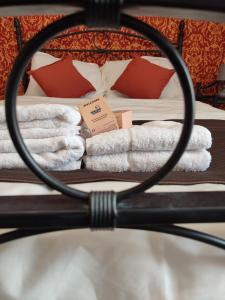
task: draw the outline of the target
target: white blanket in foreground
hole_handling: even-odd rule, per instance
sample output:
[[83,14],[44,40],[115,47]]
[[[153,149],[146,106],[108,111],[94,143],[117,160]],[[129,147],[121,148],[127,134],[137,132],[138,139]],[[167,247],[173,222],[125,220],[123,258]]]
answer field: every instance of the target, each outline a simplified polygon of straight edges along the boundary
[[[113,232],[91,232],[87,230],[70,230],[41,236],[33,237],[0,246],[0,300],[7,300],[130,300],[224,300],[225,290],[225,256],[224,251],[190,240],[163,234],[128,230],[117,230]],[[225,238],[224,226],[211,224],[206,226],[196,224],[195,228],[217,234]]]

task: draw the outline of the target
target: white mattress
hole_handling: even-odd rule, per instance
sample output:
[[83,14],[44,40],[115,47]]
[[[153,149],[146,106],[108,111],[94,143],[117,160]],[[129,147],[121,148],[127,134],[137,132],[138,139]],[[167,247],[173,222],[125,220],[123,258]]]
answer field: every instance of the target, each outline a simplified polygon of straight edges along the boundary
[[[221,250],[196,242],[180,238],[160,234],[135,231],[117,230],[113,232],[106,232],[94,233],[87,230],[78,230],[49,234],[25,239],[0,246],[0,300],[7,300],[37,300],[42,299],[55,300],[61,299],[70,300],[74,299],[79,300],[184,300],[224,300],[225,294],[225,253]],[[182,110],[183,106],[181,100],[159,100],[155,101],[120,99],[108,99],[112,108],[128,108],[134,111],[134,120],[182,118]],[[6,183],[0,183],[1,195],[16,195],[56,193],[43,185]],[[206,184],[187,186],[156,186],[150,191],[199,191],[224,190],[224,185]],[[202,103],[197,103],[197,119],[225,119],[225,112],[211,107]],[[58,102],[75,106],[81,100],[61,100],[36,97],[28,98],[22,96],[18,102],[23,103]],[[219,224],[197,225],[191,227],[225,237],[224,226]],[[86,191],[90,190],[107,188],[108,182],[73,185]],[[131,187],[134,183],[110,182],[110,189],[113,183],[114,190],[119,190]]]

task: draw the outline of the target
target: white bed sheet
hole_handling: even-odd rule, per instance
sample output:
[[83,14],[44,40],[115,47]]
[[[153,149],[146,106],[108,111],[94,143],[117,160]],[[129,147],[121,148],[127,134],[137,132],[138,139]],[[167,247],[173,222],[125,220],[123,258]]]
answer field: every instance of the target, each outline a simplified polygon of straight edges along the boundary
[[[86,230],[53,233],[25,239],[0,246],[0,300],[39,300],[43,299],[54,300],[98,300],[198,300],[225,300],[225,253],[221,250],[196,242],[180,238],[160,234],[137,231],[116,230],[115,232],[102,232],[94,233]],[[182,100],[159,100],[155,101],[120,99],[109,99],[110,105],[114,108],[128,108],[134,110],[134,119],[142,120],[151,119],[159,119],[182,118]],[[16,195],[56,193],[43,185],[6,183],[0,183],[1,195]],[[156,186],[150,191],[197,191],[224,190],[224,185],[206,184],[187,186]],[[225,112],[211,107],[202,103],[197,103],[197,118],[208,119],[225,119]],[[224,226],[219,224],[202,225],[188,225],[220,236],[225,237]],[[48,101],[74,105],[80,100],[63,100],[31,97],[34,99],[22,97],[20,103],[30,103],[31,100],[37,103]],[[105,189],[110,182],[80,184],[75,186],[84,190]],[[112,182],[115,190],[126,189],[135,183]]]

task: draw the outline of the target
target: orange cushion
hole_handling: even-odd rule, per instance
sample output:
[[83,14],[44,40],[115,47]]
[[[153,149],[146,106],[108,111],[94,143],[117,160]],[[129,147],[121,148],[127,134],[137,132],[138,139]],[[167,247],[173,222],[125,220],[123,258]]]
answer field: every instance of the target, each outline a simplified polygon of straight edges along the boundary
[[115,83],[111,88],[113,90],[119,91],[119,92],[132,98],[149,99],[158,99],[162,91],[175,71],[161,67],[146,60],[142,58],[136,58],[131,61],[128,65],[125,70]]
[[78,98],[82,96],[91,91],[95,91],[95,89],[90,82],[81,75],[73,64],[71,56],[66,58],[58,61],[54,63],[40,68],[29,72],[37,82],[43,90],[47,96],[51,97],[74,98]]

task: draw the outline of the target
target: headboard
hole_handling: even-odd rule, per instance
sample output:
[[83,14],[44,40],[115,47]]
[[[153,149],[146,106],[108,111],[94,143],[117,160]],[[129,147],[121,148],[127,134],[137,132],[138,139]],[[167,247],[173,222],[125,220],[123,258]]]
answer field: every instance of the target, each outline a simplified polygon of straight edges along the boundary
[[[63,57],[69,53],[75,55],[79,53],[79,60],[89,61],[91,57],[94,62],[95,60],[95,56],[98,55],[104,56],[104,60],[127,59],[143,55],[162,56],[161,52],[156,46],[143,36],[127,30],[123,28],[119,30],[109,30],[87,29],[85,28],[81,30],[73,29],[64,33],[59,35],[49,42],[40,51],[48,52],[59,57]],[[182,55],[184,37],[185,21],[181,20],[178,25],[177,40],[171,42],[178,50]],[[20,19],[16,17],[14,19],[14,24],[18,49],[20,51],[26,42],[23,36]],[[138,42],[138,48],[127,49],[126,47],[118,49],[116,41],[118,40],[113,38],[120,36],[124,39],[124,46],[129,39],[136,40],[135,46]],[[89,36],[88,43],[88,47],[84,47],[81,42],[79,45],[79,39],[85,40],[84,36]],[[26,89],[28,82],[28,78],[26,74],[24,75],[23,82],[24,89]],[[71,47],[71,41],[75,36],[78,41],[75,47]],[[98,46],[97,40],[101,39],[101,46]],[[54,39],[55,44],[51,43]]]

